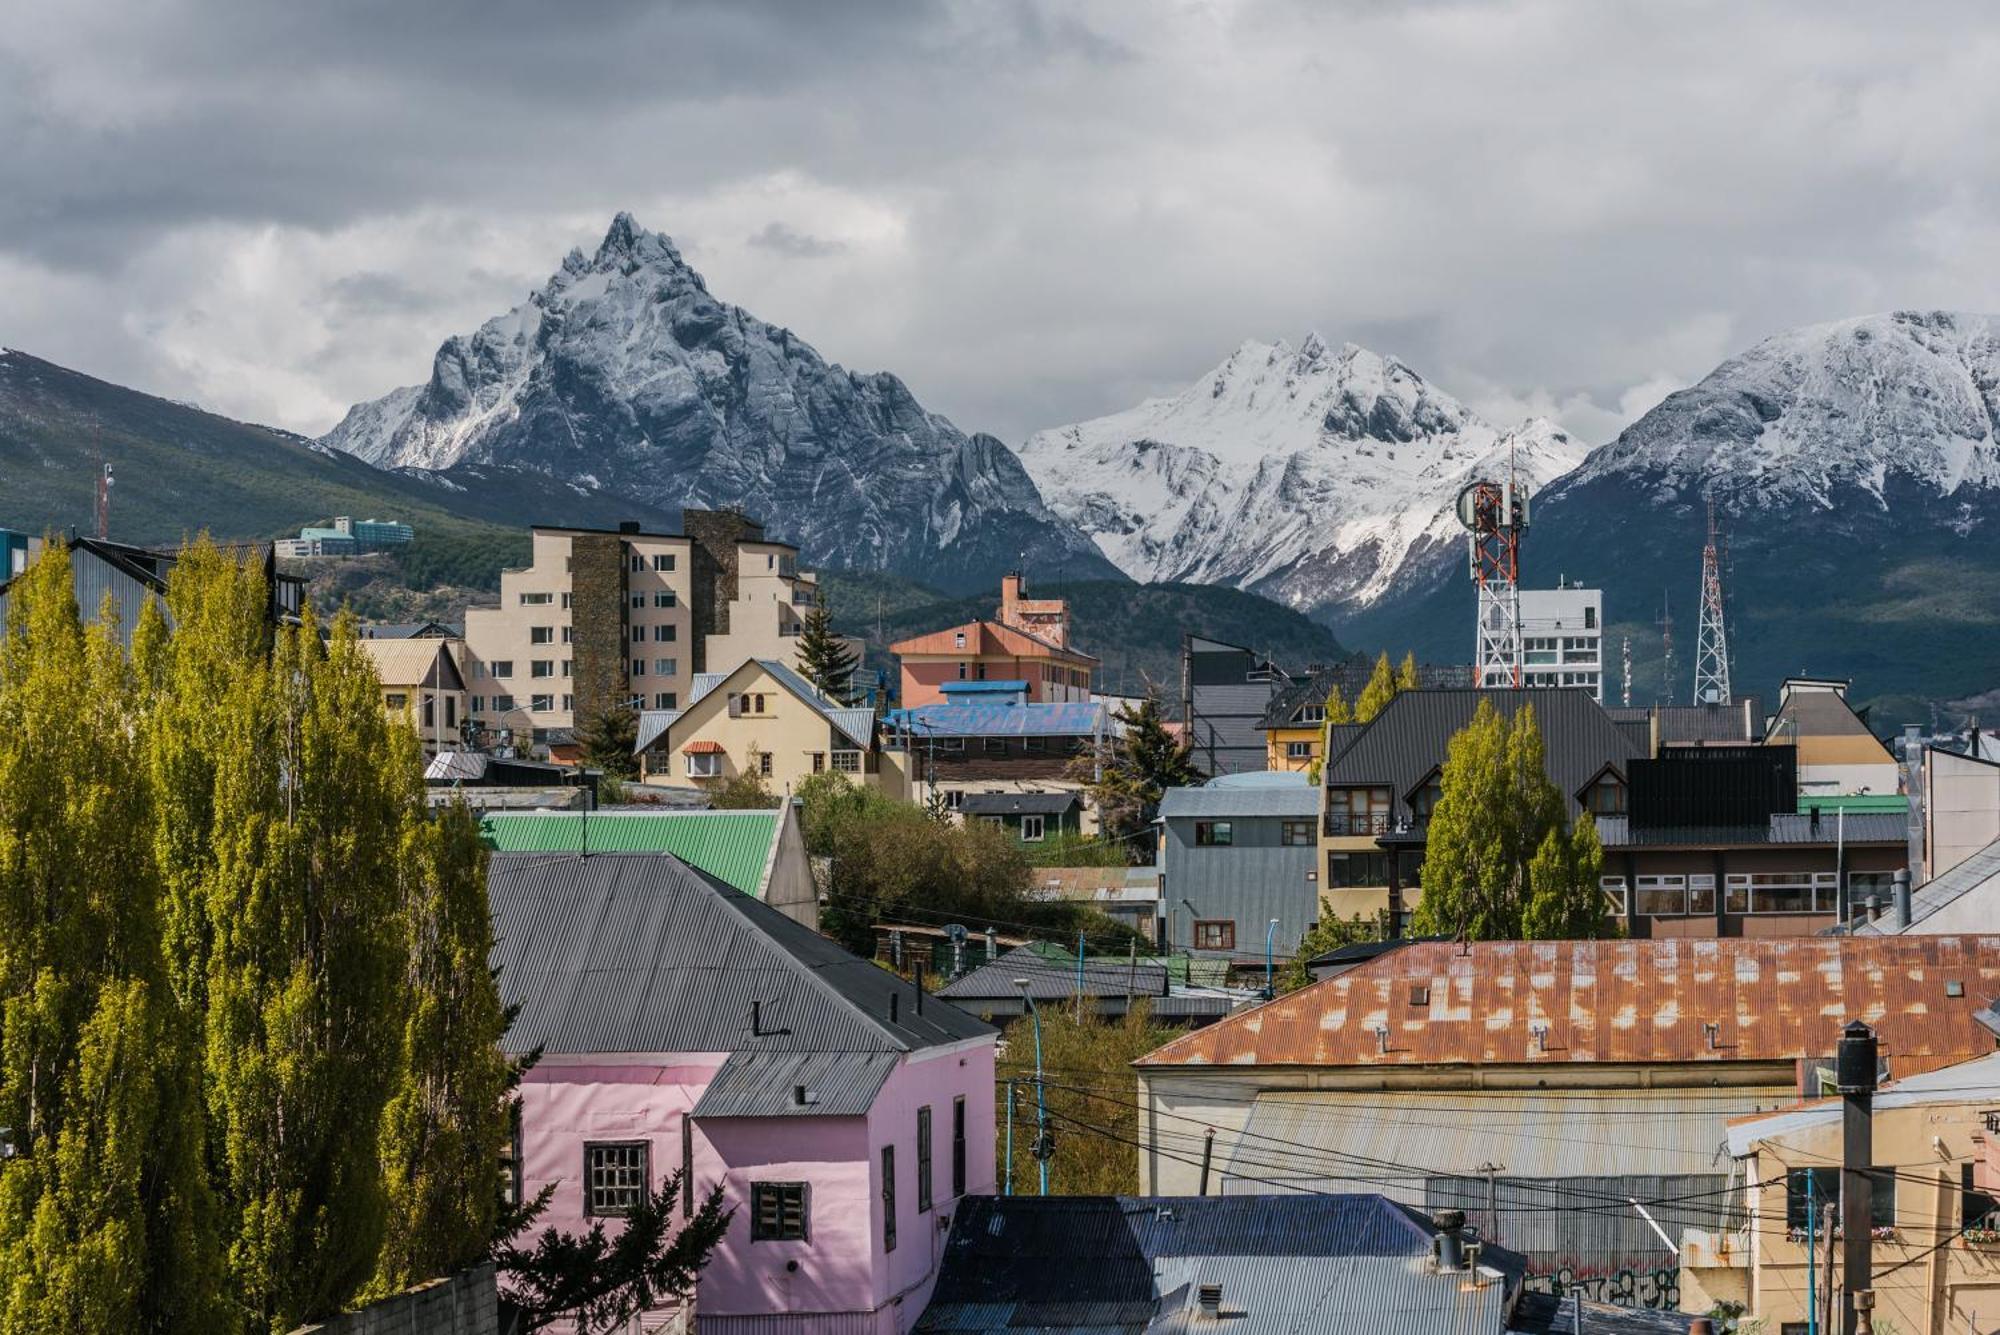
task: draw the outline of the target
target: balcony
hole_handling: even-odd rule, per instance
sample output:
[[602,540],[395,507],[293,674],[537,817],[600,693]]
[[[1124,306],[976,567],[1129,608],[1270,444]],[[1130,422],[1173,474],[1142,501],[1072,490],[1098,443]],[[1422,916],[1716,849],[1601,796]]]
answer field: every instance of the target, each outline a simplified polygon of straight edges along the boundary
[[1391,817],[1386,813],[1352,814],[1343,812],[1327,811],[1323,823],[1324,833],[1329,837],[1352,836],[1377,836],[1389,833],[1391,829]]

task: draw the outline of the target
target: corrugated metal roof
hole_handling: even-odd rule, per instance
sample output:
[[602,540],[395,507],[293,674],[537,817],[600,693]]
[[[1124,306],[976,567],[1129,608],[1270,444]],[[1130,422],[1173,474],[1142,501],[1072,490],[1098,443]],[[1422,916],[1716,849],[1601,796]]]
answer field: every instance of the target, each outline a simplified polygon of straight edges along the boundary
[[[698,1117],[724,1116],[739,1117],[856,1116],[865,1114],[898,1062],[897,1053],[803,1052],[733,1052],[709,1083],[692,1112]],[[806,1102],[800,1102],[799,1090],[804,1089]]]
[[1019,737],[1036,736],[1091,737],[1110,731],[1109,709],[1100,702],[1053,702],[1016,704],[942,704],[895,711],[886,718],[890,726],[909,731],[921,737]]
[[1244,818],[1263,817],[1297,819],[1318,817],[1320,797],[1318,790],[1310,786],[1204,786],[1165,789],[1158,812],[1162,819],[1204,818]]
[[1490,702],[1504,719],[1511,719],[1524,704],[1531,705],[1544,742],[1548,777],[1561,790],[1572,814],[1580,809],[1576,796],[1608,763],[1622,771],[1629,760],[1646,754],[1645,746],[1628,735],[1589,694],[1575,689],[1493,690],[1422,690],[1401,692],[1322,769],[1325,787],[1389,786],[1396,819],[1409,819],[1408,795],[1444,760],[1450,738],[1470,722],[1481,702]]
[[[1141,1067],[1220,1065],[1323,1066],[1604,1062],[1652,1063],[1799,1060],[1833,1053],[1841,1024],[1856,1018],[1876,1025],[1898,1074],[1912,1074],[1990,1051],[1993,1037],[1972,1018],[1980,999],[2000,994],[2000,936],[1932,936],[1678,940],[1416,943],[1165,1045],[1139,1061]],[[1962,997],[1946,995],[1951,981],[1961,983]]]
[[489,863],[488,890],[496,937],[493,955],[505,1004],[519,1009],[505,1039],[510,1052],[539,1046],[552,1053],[683,1052],[897,1052],[990,1035],[992,1028],[933,997],[919,1013],[913,986],[669,854],[497,853]]
[[[1944,1104],[1988,1104],[2000,1099],[2000,1053],[1992,1053],[1976,1059],[1902,1079],[1879,1088],[1872,1098],[1872,1109],[1878,1113],[1898,1108]],[[1736,1158],[1749,1154],[1760,1141],[1778,1138],[1812,1126],[1840,1121],[1844,1105],[1840,1099],[1824,1099],[1751,1120],[1737,1122],[1727,1130],[1728,1152]]]
[[1585,1300],[1581,1302],[1581,1328],[1577,1324],[1577,1303],[1573,1297],[1527,1290],[1520,1295],[1507,1327],[1507,1335],[1682,1335],[1691,1330],[1694,1315],[1657,1309],[1629,1308]]
[[589,852],[641,852],[670,854],[748,894],[761,895],[780,827],[781,812],[773,810],[698,812],[492,814],[482,817],[482,836],[489,847],[503,853],[572,853],[584,851],[586,838]]
[[[1015,980],[1022,977],[1028,981],[1027,995],[1037,1002],[1075,997],[1078,993],[1078,968],[1074,961],[1049,960],[1025,946],[1003,954],[999,959],[973,970],[939,990],[936,995],[954,1001],[974,1002],[990,999],[1017,999],[1023,995]],[[1108,958],[1102,961],[1085,959],[1081,972],[1083,996],[1164,996],[1168,991],[1167,970],[1159,965]]]
[[[1914,930],[1926,919],[1970,894],[1980,893],[1992,898],[2000,884],[2000,840],[1970,855],[1948,871],[1917,888],[1911,895],[1911,927],[1905,931]],[[1886,917],[1854,928],[1856,935],[1883,935],[1898,934],[1892,919]],[[2000,913],[1993,919],[2000,922]]]
[[1607,847],[1630,847],[1788,845],[1833,847],[1837,844],[1904,844],[1907,840],[1907,816],[1901,812],[1848,812],[1844,819],[1824,812],[1815,831],[1810,814],[1774,813],[1765,825],[1652,826],[1633,832],[1628,816],[1597,817],[1600,841]]
[[1072,791],[1029,793],[983,793],[967,794],[963,797],[960,810],[966,815],[1063,814],[1083,804],[1081,795]]

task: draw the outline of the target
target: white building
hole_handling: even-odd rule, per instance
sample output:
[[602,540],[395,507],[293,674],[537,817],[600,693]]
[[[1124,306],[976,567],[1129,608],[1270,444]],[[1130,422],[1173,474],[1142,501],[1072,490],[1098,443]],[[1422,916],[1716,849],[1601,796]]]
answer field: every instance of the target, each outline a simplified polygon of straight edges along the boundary
[[1523,590],[1519,592],[1523,654],[1523,686],[1585,688],[1602,704],[1604,677],[1602,591],[1573,584],[1550,590]]

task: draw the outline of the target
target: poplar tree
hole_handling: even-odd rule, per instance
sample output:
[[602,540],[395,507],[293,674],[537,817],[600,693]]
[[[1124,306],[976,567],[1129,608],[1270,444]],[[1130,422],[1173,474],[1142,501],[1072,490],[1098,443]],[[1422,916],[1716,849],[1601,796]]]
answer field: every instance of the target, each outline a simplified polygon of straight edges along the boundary
[[13,586],[9,622],[0,651],[0,1120],[9,1157],[0,1160],[0,1332],[227,1330],[231,1320],[217,1304],[215,1249],[200,1156],[201,1116],[192,1048],[164,977],[156,876],[148,843],[148,793],[139,756],[141,692],[129,670],[108,606],[87,632],[74,602],[67,548],[53,541]]
[[1328,725],[1351,723],[1355,721],[1352,709],[1345,697],[1337,681],[1330,689],[1324,703],[1325,721]]
[[1418,666],[1413,649],[1407,652],[1398,669],[1395,688],[1399,692],[1418,689],[1420,683]]
[[1603,853],[1594,818],[1587,810],[1581,814],[1573,830],[1566,833],[1559,826],[1550,829],[1529,867],[1530,892],[1523,916],[1522,935],[1528,939],[1589,939],[1616,935],[1601,888]]
[[1376,717],[1392,700],[1397,690],[1395,676],[1388,656],[1385,650],[1379,656],[1373,671],[1358,700],[1355,710],[1355,721],[1365,723]]

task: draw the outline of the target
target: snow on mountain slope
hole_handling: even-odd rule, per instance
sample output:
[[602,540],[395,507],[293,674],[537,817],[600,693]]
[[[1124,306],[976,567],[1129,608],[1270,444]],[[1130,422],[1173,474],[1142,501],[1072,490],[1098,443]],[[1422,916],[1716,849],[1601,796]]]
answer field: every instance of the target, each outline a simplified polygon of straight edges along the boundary
[[1670,396],[1601,449],[1566,482],[1566,488],[1611,478],[1640,481],[1663,498],[1691,489],[1715,497],[1731,512],[1805,504],[1822,510],[1835,506],[1837,490],[1852,487],[1882,503],[1893,478],[1940,497],[2000,485],[2000,317],[1906,310],[1804,327],[1772,336],[1723,363],[1697,384]]
[[1014,454],[992,436],[967,434],[922,406],[896,376],[854,374],[828,362],[796,335],[715,298],[669,240],[620,213],[594,255],[573,250],[550,280],[521,305],[438,348],[429,380],[355,407],[322,441],[381,467],[454,471],[488,464],[523,469],[662,508],[737,506],[766,521],[772,536],[799,544],[809,562],[855,569],[887,569],[955,589],[988,586],[1003,571],[1023,564],[1086,578],[1116,574],[1086,539],[1048,510]]
[[1315,333],[1298,348],[1249,340],[1184,392],[1102,418],[1037,433],[1020,448],[1021,458],[1052,509],[1091,536],[1107,557],[1136,579],[1226,583],[1263,592],[1301,608],[1367,605],[1381,596],[1412,563],[1435,564],[1442,541],[1459,530],[1450,507],[1466,481],[1504,475],[1511,459],[1517,475],[1536,488],[1576,466],[1585,451],[1568,433],[1540,418],[1504,435],[1400,362],[1349,344],[1335,352]]

